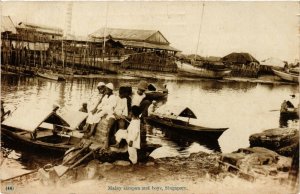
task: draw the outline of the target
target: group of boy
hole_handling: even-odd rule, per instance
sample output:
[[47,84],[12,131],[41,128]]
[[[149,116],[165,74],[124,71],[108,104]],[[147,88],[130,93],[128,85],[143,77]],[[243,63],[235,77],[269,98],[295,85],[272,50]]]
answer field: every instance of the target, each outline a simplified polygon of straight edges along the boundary
[[[141,141],[141,122],[140,118],[142,111],[142,101],[146,98],[145,92],[147,89],[148,85],[146,81],[141,81],[138,85],[138,90],[131,95],[130,101],[128,104],[128,99],[126,95],[120,89],[118,96],[113,93],[114,89],[114,85],[111,83],[98,82],[97,88],[99,93],[98,98],[96,105],[92,108],[90,112],[87,111],[87,105],[85,102],[80,110],[83,112],[88,112],[88,116],[86,121],[86,125],[83,127],[84,137],[89,138],[95,134],[97,127],[105,119],[109,123],[107,128],[108,132],[103,136],[107,136],[106,143],[104,148],[108,148],[109,140],[109,130],[113,124],[117,124],[118,131],[114,134],[116,143],[114,146],[117,147],[123,138],[127,141],[128,147],[129,158],[132,163],[136,164],[138,159],[137,154],[137,149],[140,149]],[[126,130],[126,123],[130,123],[129,124]]]

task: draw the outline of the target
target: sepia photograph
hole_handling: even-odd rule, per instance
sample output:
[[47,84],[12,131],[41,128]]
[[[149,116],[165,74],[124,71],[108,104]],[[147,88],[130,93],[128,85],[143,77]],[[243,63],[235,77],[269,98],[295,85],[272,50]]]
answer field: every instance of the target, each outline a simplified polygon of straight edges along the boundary
[[196,194],[299,194],[299,79],[300,57],[300,1],[294,1],[128,1],[50,1],[0,1],[1,19],[1,163],[0,171],[1,193],[8,194]]

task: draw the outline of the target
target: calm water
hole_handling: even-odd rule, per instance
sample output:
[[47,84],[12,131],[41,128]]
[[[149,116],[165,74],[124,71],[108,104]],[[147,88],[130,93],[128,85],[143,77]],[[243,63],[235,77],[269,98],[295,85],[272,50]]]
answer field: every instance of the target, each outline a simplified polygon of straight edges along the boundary
[[[167,84],[169,95],[165,103],[173,105],[181,105],[189,107],[194,111],[198,119],[192,120],[191,123],[209,127],[230,127],[216,142],[208,142],[197,140],[189,139],[177,134],[171,134],[163,129],[151,128],[148,132],[148,141],[161,144],[166,155],[188,155],[193,152],[203,151],[210,152],[214,151],[231,152],[243,147],[249,146],[249,135],[259,132],[265,129],[279,127],[279,111],[270,111],[273,110],[279,110],[283,100],[290,99],[290,95],[298,92],[298,86],[286,85],[265,85],[253,83],[231,82],[223,82],[211,80],[199,81],[158,81],[163,84]],[[69,110],[73,109],[78,110],[83,102],[91,103],[96,95],[96,86],[99,81],[110,82],[114,83],[116,88],[123,84],[131,84],[135,87],[140,79],[122,79],[114,77],[100,79],[76,79],[62,83],[47,80],[40,78],[21,77],[10,75],[2,75],[1,82],[1,99],[5,101],[5,108],[13,110],[20,106],[27,105],[42,107],[50,106],[54,103],[60,105],[61,109]],[[289,123],[290,126],[298,127],[298,121]],[[294,104],[298,104],[298,98],[293,100]],[[28,154],[22,153],[23,157]],[[154,83],[157,81],[149,80]]]

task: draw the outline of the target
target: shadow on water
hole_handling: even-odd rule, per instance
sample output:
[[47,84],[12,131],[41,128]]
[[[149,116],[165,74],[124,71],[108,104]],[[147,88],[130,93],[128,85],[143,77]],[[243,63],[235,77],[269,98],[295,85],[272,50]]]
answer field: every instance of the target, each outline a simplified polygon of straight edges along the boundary
[[296,112],[293,112],[289,113],[280,113],[279,126],[282,128],[291,126],[289,125],[289,121],[293,122],[297,122],[295,121],[299,120],[299,117]]
[[202,89],[203,91],[216,92],[220,91],[224,89],[228,89],[233,90],[246,92],[251,89],[255,88],[258,84],[257,83],[245,82],[232,82],[220,80],[212,80],[206,79],[208,80],[200,80],[202,81],[196,80],[183,80],[169,81],[167,82],[175,83],[181,87],[185,87],[196,86]]
[[198,143],[208,149],[213,151],[220,152],[221,152],[221,149],[217,139],[209,139],[205,137],[201,137],[199,136],[197,137],[175,131],[173,131],[166,129],[162,129],[162,130],[166,137],[167,137],[177,144],[179,147],[184,148],[191,146],[194,142]]
[[153,134],[153,132],[150,132],[154,129],[156,129],[160,130],[165,138],[170,140],[176,144],[177,146],[178,151],[184,151],[188,149],[193,143],[197,143],[209,150],[216,152],[221,152],[221,149],[219,143],[217,139],[210,138],[198,136],[190,135],[188,133],[184,133],[170,129],[155,127],[150,126],[148,130],[148,134]]
[[[1,146],[6,152],[10,152],[13,150],[20,155],[18,159],[15,159],[18,161],[29,170],[33,170],[39,168],[40,168],[49,163],[55,165],[60,164],[63,158],[64,153],[60,153],[48,151],[42,151],[39,149],[34,149],[31,147],[27,147],[23,145],[18,144],[9,139],[2,135],[1,140]],[[1,151],[3,151],[2,148]]]

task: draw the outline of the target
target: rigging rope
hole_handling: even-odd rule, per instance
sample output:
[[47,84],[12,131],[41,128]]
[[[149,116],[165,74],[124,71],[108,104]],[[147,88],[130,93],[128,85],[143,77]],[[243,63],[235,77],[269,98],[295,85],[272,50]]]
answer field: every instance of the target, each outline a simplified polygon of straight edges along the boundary
[[197,44],[195,56],[194,60],[196,61],[196,59],[198,51],[199,44],[200,40],[200,36],[202,27],[202,24],[204,12],[204,8],[205,4],[203,2],[202,11],[200,23],[199,31]]

